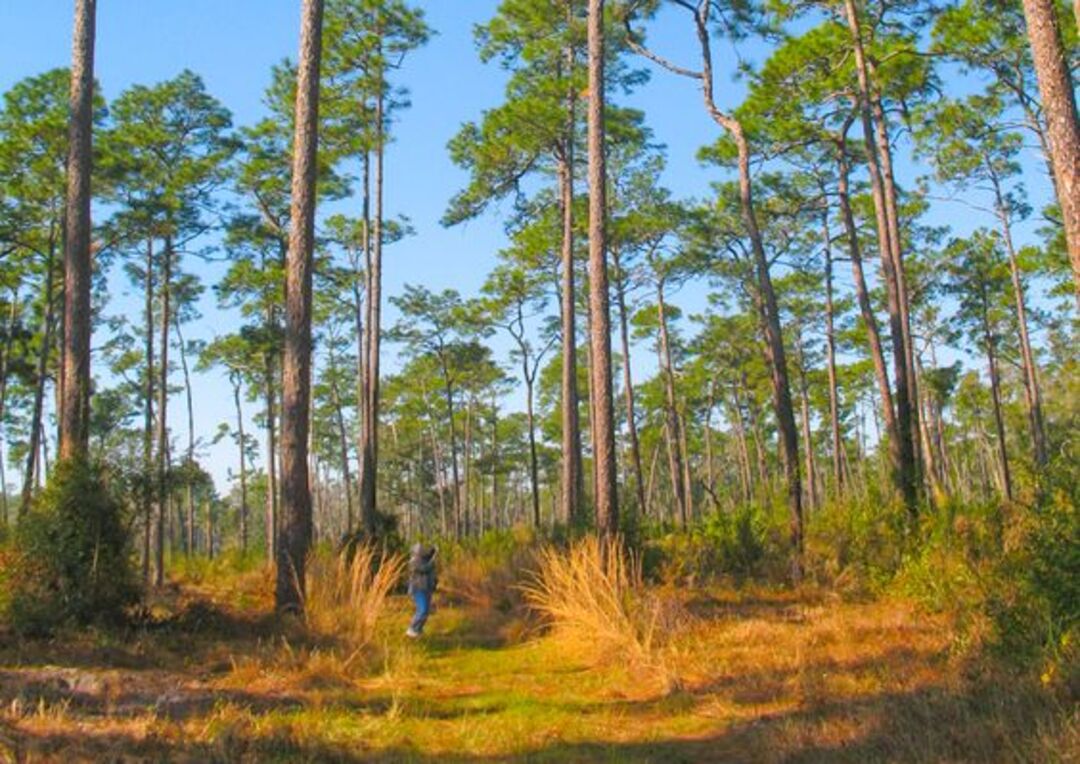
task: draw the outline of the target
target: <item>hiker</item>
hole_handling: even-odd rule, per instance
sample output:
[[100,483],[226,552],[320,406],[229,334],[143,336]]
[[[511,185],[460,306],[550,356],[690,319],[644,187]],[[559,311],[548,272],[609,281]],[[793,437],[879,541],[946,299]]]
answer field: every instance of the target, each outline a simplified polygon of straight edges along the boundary
[[437,550],[433,547],[427,547],[418,542],[412,547],[409,565],[409,576],[408,591],[414,601],[416,608],[414,616],[406,632],[406,636],[413,638],[420,637],[431,609],[431,600],[438,583],[434,560]]

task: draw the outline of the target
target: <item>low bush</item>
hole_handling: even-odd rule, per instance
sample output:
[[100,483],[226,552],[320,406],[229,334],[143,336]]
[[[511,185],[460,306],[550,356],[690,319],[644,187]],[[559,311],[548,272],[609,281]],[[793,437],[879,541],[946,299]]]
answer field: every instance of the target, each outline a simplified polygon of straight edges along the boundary
[[685,585],[704,584],[722,578],[733,578],[738,582],[750,577],[783,578],[788,552],[784,540],[782,524],[774,518],[774,514],[757,506],[746,506],[731,512],[720,511],[712,513],[688,529],[666,533],[645,542],[643,554],[644,571],[648,579]]
[[132,562],[128,525],[122,502],[111,491],[101,467],[82,462],[62,462],[54,468],[46,487],[20,521],[16,533],[16,548],[6,588],[10,589],[7,609],[12,626],[18,631],[31,634],[44,634],[66,624],[115,623],[122,620],[128,608],[138,601],[140,592]]

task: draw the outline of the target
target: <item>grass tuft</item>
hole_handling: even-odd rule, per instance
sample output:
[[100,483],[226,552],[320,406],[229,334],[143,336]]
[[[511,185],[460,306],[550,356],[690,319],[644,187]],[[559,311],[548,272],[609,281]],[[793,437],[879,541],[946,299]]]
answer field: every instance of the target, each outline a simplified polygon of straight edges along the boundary
[[338,639],[353,651],[354,656],[373,642],[379,620],[385,609],[388,597],[397,585],[405,570],[407,560],[401,555],[388,552],[370,544],[356,546],[351,556],[323,553],[314,555],[308,566],[308,582],[305,606],[305,617],[308,627],[317,634]]
[[684,617],[680,607],[644,586],[640,559],[626,550],[620,540],[604,540],[588,537],[577,542],[566,552],[552,546],[542,549],[538,556],[538,572],[522,587],[529,605],[550,622],[555,637],[577,656],[596,665],[620,663],[631,668],[639,678],[644,674],[659,682],[666,693],[678,687],[677,678],[670,668],[666,649]]

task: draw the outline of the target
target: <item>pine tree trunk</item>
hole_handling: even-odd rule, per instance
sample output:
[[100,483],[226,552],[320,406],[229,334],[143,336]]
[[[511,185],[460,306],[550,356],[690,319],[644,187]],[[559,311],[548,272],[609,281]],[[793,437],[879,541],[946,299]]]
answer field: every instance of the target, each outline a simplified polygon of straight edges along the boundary
[[[384,113],[383,72],[381,67],[376,67],[375,78],[378,90],[375,100],[374,119],[375,144],[374,191],[374,217],[372,231],[370,267],[367,276],[367,332],[365,376],[365,387],[364,437],[361,476],[361,511],[363,526],[369,535],[374,535],[376,527],[378,444],[378,421],[380,389],[381,298],[383,232],[384,140]],[[381,46],[378,23],[375,37],[377,46]],[[381,56],[381,47],[375,54]]]
[[538,459],[535,426],[534,401],[534,385],[533,378],[529,375],[526,362],[525,378],[526,382],[526,411],[529,445],[529,473],[532,503],[533,526],[539,530],[541,523],[538,466]]
[[143,478],[142,494],[143,536],[143,579],[146,584],[150,584],[151,568],[151,544],[153,521],[153,435],[155,379],[154,375],[153,300],[155,287],[153,241],[148,238],[146,253],[144,280],[144,314],[145,323],[144,332],[146,364],[146,371],[144,397],[143,448],[142,458]]
[[609,285],[607,267],[607,219],[606,189],[607,185],[604,110],[605,99],[604,66],[604,0],[589,0],[588,33],[589,74],[588,135],[589,170],[589,298],[592,358],[590,392],[594,402],[595,418],[592,424],[595,447],[594,459],[597,493],[595,499],[597,530],[603,536],[612,539],[618,528],[618,505],[611,346]]
[[174,315],[174,321],[180,354],[182,371],[184,379],[188,433],[187,463],[188,471],[185,483],[185,493],[187,517],[187,542],[189,554],[195,554],[195,528],[196,518],[193,483],[195,472],[195,437],[192,388],[189,368],[187,360],[187,350],[180,322],[179,315]]
[[1018,328],[1025,399],[1032,436],[1035,464],[1041,466],[1047,462],[1047,448],[1038,371],[1030,340],[1027,316],[1026,296],[1012,234],[1009,212],[997,178],[992,175],[996,204],[996,209],[1009,261],[1011,280]]
[[[4,334],[4,343],[0,365],[0,442],[6,442],[5,433],[5,415],[7,400],[7,384],[11,358],[14,329],[18,318],[19,306],[18,285],[12,291],[10,310]],[[10,524],[9,506],[5,468],[4,448],[0,448],[0,507],[3,517],[3,525],[6,529]]]
[[825,273],[826,311],[826,351],[829,397],[831,446],[834,488],[836,495],[842,497],[844,493],[843,442],[841,437],[836,359],[836,336],[834,324],[833,271],[833,263],[828,214],[827,208],[823,215],[823,230]]
[[680,523],[684,529],[688,523],[687,495],[682,475],[686,458],[683,449],[683,442],[678,414],[674,375],[668,330],[662,278],[657,280],[657,296],[659,335],[659,362],[664,381],[666,403],[665,412],[667,427],[670,434],[669,461],[673,493]]
[[[241,497],[240,518],[241,550],[246,553],[248,548],[248,525],[249,515],[247,489],[246,443],[241,400],[241,379],[239,374],[234,373],[233,383],[234,403],[236,412],[239,447],[239,473]],[[211,545],[211,540],[208,536],[208,549]]]
[[35,372],[35,385],[30,423],[28,450],[19,514],[20,518],[28,511],[34,494],[35,480],[39,473],[39,463],[42,440],[45,390],[48,374],[48,361],[53,342],[53,334],[55,322],[55,290],[56,268],[55,239],[51,236],[46,262],[46,277],[44,286],[43,301],[44,310],[42,343],[39,349]]
[[92,278],[91,225],[91,193],[94,63],[96,0],[76,0],[72,57],[67,167],[67,187],[65,211],[65,321],[60,420],[60,459],[84,459],[87,453],[89,433],[91,370],[91,300]]
[[1011,501],[1013,497],[1010,467],[1008,458],[1002,408],[1000,388],[1000,380],[996,355],[996,340],[990,327],[986,314],[988,310],[988,299],[984,294],[984,310],[983,323],[988,367],[991,389],[994,419],[997,441],[997,454],[1001,475],[1003,492],[1006,499]]
[[323,0],[303,0],[297,90],[289,240],[286,274],[286,318],[283,366],[282,457],[282,510],[280,538],[276,557],[277,567],[275,601],[278,611],[302,612],[304,604],[305,564],[312,534],[312,510],[308,460],[312,339],[311,308],[317,166],[318,120]]
[[351,490],[351,477],[349,463],[348,440],[348,434],[344,419],[343,406],[337,383],[335,355],[331,349],[330,358],[330,369],[332,402],[334,407],[335,420],[339,435],[339,449],[346,508],[345,534],[349,534],[353,530],[354,514]]
[[[1072,267],[1077,304],[1080,311],[1080,126],[1078,122],[1074,88],[1056,12],[1057,0],[1022,0],[1044,114],[1058,200],[1061,206],[1067,244]],[[1076,17],[1080,23],[1080,11]]]
[[908,371],[907,333],[905,329],[905,297],[900,290],[899,275],[895,267],[897,257],[893,250],[893,234],[889,219],[891,206],[888,201],[879,152],[878,138],[871,115],[872,101],[868,70],[862,44],[860,25],[854,0],[845,0],[845,10],[851,34],[860,94],[860,102],[857,107],[862,124],[867,154],[867,162],[875,211],[881,263],[887,286],[896,388],[896,428],[889,433],[895,436],[899,447],[897,481],[904,503],[913,519],[917,515],[918,484],[912,410],[911,386]]
[[806,482],[807,504],[812,511],[818,504],[818,490],[816,478],[816,467],[812,439],[810,416],[810,408],[806,372],[805,359],[802,349],[802,341],[801,328],[798,329],[796,339],[796,365],[798,373],[802,435],[804,446],[807,478]]
[[744,502],[748,503],[752,500],[754,492],[754,484],[749,451],[741,406],[739,402],[737,387],[733,385],[733,403],[731,404],[732,424],[735,430],[740,464],[740,478]]
[[169,501],[169,468],[167,416],[168,388],[168,355],[171,312],[172,252],[172,239],[166,238],[164,244],[160,290],[161,311],[159,329],[160,345],[157,394],[158,398],[157,441],[156,487],[157,491],[155,564],[154,583],[157,588],[164,584],[164,555],[165,521]]
[[643,516],[648,516],[644,482],[644,476],[636,418],[635,403],[631,364],[631,350],[629,340],[629,322],[626,301],[626,276],[621,267],[618,248],[612,248],[613,265],[616,276],[615,291],[618,311],[621,349],[623,357],[623,384],[628,433],[630,438],[631,456],[635,479],[635,491],[638,503],[638,511]]
[[265,500],[265,544],[267,560],[275,560],[278,540],[279,502],[277,416],[277,392],[275,379],[276,375],[273,353],[268,350],[264,356],[264,386],[267,450],[266,458],[267,480],[267,494]]
[[[583,482],[577,379],[574,241],[574,138],[576,131],[576,95],[572,78],[576,63],[573,46],[569,45],[565,52],[566,77],[570,80],[566,96],[566,135],[559,152],[557,168],[562,219],[561,264],[561,307],[562,363],[561,388],[562,457],[561,490],[557,520],[565,525],[575,522],[579,511]],[[573,5],[568,2],[568,14],[572,21]]]

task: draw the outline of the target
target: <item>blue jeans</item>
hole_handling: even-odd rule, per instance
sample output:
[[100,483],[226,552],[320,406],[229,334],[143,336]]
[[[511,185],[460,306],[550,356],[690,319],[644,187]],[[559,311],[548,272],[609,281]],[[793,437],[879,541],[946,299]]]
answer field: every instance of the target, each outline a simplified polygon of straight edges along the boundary
[[422,633],[425,624],[429,616],[431,601],[431,593],[426,591],[416,590],[411,593],[416,607],[414,616],[410,624],[410,629],[417,633]]

